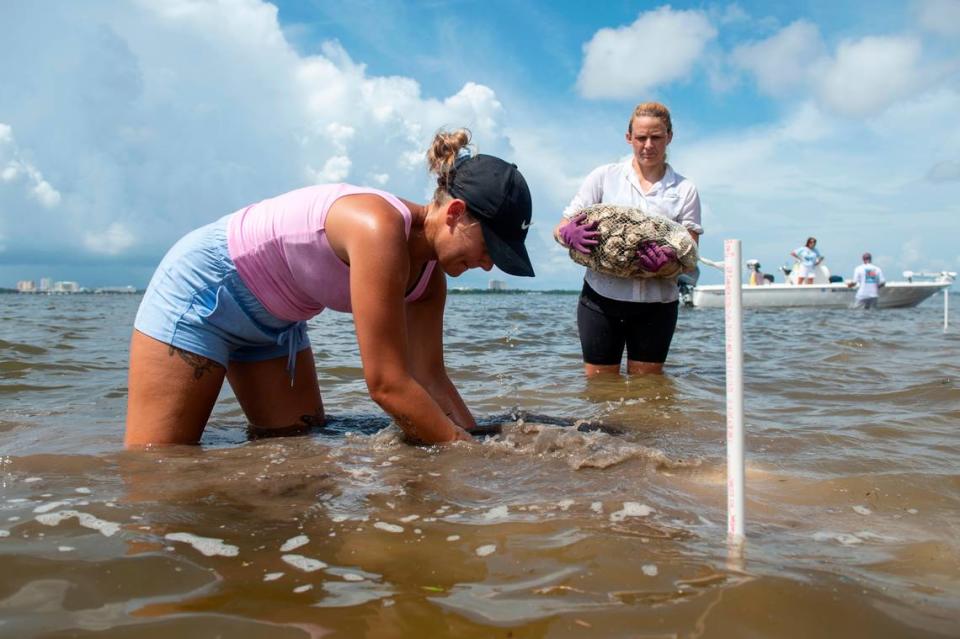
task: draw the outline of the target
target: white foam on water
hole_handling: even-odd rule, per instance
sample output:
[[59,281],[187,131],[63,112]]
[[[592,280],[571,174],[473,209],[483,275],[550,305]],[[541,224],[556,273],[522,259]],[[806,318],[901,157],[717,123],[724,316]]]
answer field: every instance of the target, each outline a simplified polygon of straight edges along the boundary
[[573,499],[564,499],[557,504],[561,511],[567,511],[575,503]]
[[45,513],[60,507],[63,506],[68,505],[68,503],[63,501],[55,501],[39,505],[33,509],[33,513]]
[[494,520],[506,518],[508,515],[509,510],[507,505],[502,505],[493,508],[483,514],[482,517],[485,520]]
[[75,492],[81,494],[91,494],[91,489],[90,489],[86,487],[77,487],[76,489],[75,487]]
[[306,592],[312,589],[313,589],[313,585],[309,584],[305,584],[307,585],[302,585],[294,588],[293,591],[295,593],[301,593]]
[[483,445],[513,453],[563,459],[572,469],[606,468],[634,459],[652,463],[659,471],[700,466],[701,460],[670,459],[662,450],[628,442],[620,438],[601,431],[582,432],[576,429],[537,423],[519,423],[505,429],[502,437],[484,439]]
[[875,533],[868,531],[859,531],[855,534],[862,539],[867,540],[882,542],[895,543],[900,541],[898,538],[890,536]]
[[657,576],[659,571],[657,566],[652,564],[643,565],[641,569],[644,575],[654,577],[652,576]]
[[349,519],[349,515],[339,514],[331,517],[331,521],[335,523],[340,523],[345,521]]
[[918,514],[918,509],[914,508],[910,508],[906,511],[910,514]]
[[404,517],[402,517],[398,520],[404,523],[408,523],[413,521],[417,519],[419,519],[420,516],[416,514],[412,514]]
[[598,514],[603,514],[603,505],[601,501],[596,501],[591,503],[590,507],[591,511],[592,511]]
[[25,498],[11,498],[6,500],[9,503],[23,503],[29,501]]
[[309,537],[306,535],[299,535],[285,541],[280,548],[280,552],[288,552],[301,547],[309,543]]
[[319,560],[295,554],[286,554],[281,557],[282,560],[288,564],[296,568],[305,572],[313,572],[327,567],[327,564]]
[[0,529],[0,538],[8,537],[10,536],[10,532],[9,531],[4,529]]
[[120,524],[100,519],[90,514],[73,510],[65,510],[54,513],[41,514],[36,517],[36,521],[48,526],[56,526],[63,521],[76,517],[81,526],[91,529],[96,530],[108,538],[120,530]]
[[405,530],[403,527],[398,525],[392,524],[385,522],[379,521],[375,523],[374,522],[373,527],[382,530],[393,533],[401,533]]
[[24,483],[32,483],[42,481],[43,477],[29,477],[24,479]]
[[164,538],[173,541],[180,541],[189,545],[206,556],[217,556],[234,557],[239,554],[239,550],[238,546],[224,543],[222,539],[202,537],[189,533],[183,532],[167,533]]
[[839,533],[828,531],[820,531],[813,534],[814,541],[836,541],[844,545],[855,545],[863,543],[863,540],[854,534],[846,533]]
[[61,552],[70,552],[76,549],[74,548],[76,547],[66,546],[58,546],[58,551]]
[[282,572],[272,572],[270,573],[266,573],[263,578],[263,582],[268,582],[276,580],[282,577],[286,573]]
[[8,518],[7,521],[14,522],[18,521],[22,518],[19,516],[12,516]]
[[344,580],[354,582],[365,581],[365,578],[363,576],[353,573],[345,573],[341,575]]
[[855,512],[861,515],[867,516],[872,514],[872,512],[869,508],[859,505],[851,507]]
[[461,539],[460,535],[453,534],[455,535],[450,535],[446,537],[446,541],[451,542],[457,541]]
[[494,544],[489,544],[478,547],[474,552],[480,557],[484,557],[493,554],[497,550],[497,546]]
[[609,518],[611,522],[622,522],[628,517],[645,517],[654,512],[654,509],[646,505],[635,502],[623,502],[623,509],[610,514]]

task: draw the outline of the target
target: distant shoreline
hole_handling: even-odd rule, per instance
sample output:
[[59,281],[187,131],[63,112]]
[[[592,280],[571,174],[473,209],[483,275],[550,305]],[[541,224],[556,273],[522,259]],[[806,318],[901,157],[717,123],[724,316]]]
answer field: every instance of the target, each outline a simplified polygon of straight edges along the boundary
[[20,291],[16,289],[8,288],[0,288],[0,294],[12,294],[30,296],[51,296],[55,297],[62,296],[85,295],[129,295],[142,294],[145,289],[121,290],[97,289],[78,291]]
[[[496,290],[473,288],[448,288],[448,294],[455,295],[514,295],[537,294],[553,294],[572,295],[579,294],[580,290],[552,289],[547,290],[517,289]],[[88,290],[73,292],[22,292],[12,288],[0,288],[0,294],[11,294],[31,296],[55,296],[94,295],[129,295],[142,294],[145,289],[137,289],[132,291],[124,290],[120,291],[114,290]]]

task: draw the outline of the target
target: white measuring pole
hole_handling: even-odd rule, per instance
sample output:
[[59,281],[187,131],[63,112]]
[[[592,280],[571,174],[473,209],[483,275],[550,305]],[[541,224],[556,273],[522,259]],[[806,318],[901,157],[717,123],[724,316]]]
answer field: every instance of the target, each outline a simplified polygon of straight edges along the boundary
[[728,540],[741,541],[744,536],[745,487],[744,467],[743,355],[742,304],[741,277],[741,240],[724,240],[725,304],[727,447],[727,524]]
[[946,333],[948,329],[948,304],[949,286],[943,289],[944,301],[944,324],[943,329]]

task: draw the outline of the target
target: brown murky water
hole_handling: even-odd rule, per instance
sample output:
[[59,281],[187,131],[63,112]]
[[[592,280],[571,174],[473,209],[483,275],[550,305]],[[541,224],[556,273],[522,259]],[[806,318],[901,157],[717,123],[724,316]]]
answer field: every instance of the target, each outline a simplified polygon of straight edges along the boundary
[[484,425],[503,427],[500,436],[440,449],[408,447],[365,394],[350,317],[329,313],[313,321],[311,335],[331,425],[306,437],[246,442],[242,413],[226,390],[200,446],[134,453],[122,451],[126,346],[138,296],[37,297],[0,295],[0,636],[5,637],[631,637],[958,637],[960,628],[960,330],[943,333],[940,297],[917,308],[860,314],[843,311],[765,311],[746,314],[748,542],[741,560],[725,544],[723,324],[721,312],[683,310],[667,377],[587,381],[581,377],[572,295],[452,296],[448,305],[447,362],[468,403]]

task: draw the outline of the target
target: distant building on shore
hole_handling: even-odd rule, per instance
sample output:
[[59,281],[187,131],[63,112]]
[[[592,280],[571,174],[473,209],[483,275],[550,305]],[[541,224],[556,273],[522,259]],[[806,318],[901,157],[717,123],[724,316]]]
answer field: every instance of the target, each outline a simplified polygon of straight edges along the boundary
[[82,289],[77,281],[58,281],[46,292],[57,293],[77,293],[82,291]]
[[42,278],[38,288],[32,280],[22,280],[17,282],[16,290],[21,293],[54,294],[66,294],[81,293],[87,291],[77,281],[59,281],[53,282],[48,278]]
[[502,291],[507,290],[507,286],[505,282],[500,280],[490,280],[488,286],[488,290],[495,291]]
[[114,286],[102,287],[94,289],[94,294],[134,294],[138,292],[134,286],[130,285],[126,286]]

